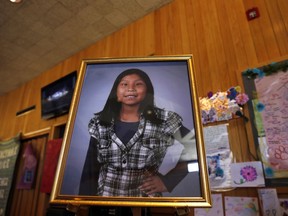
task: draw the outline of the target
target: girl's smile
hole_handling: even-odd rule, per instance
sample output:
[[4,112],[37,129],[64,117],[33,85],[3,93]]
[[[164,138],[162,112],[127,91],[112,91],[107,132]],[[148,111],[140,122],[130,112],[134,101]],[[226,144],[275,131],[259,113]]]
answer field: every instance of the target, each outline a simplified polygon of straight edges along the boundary
[[124,105],[131,105],[129,106],[135,105],[139,105],[144,99],[146,95],[147,89],[147,87],[145,83],[139,75],[135,74],[131,74],[124,77],[122,79],[119,84],[117,88],[117,98],[118,102],[120,102]]

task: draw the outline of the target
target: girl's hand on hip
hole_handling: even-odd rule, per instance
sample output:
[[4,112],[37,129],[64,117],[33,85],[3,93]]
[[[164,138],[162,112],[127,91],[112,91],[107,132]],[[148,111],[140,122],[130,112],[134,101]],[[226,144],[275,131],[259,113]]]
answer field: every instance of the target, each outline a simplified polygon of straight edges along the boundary
[[143,181],[144,182],[143,184],[139,186],[139,189],[148,195],[151,195],[158,192],[166,192],[168,191],[166,187],[159,176],[155,175],[149,175],[151,176],[147,176]]

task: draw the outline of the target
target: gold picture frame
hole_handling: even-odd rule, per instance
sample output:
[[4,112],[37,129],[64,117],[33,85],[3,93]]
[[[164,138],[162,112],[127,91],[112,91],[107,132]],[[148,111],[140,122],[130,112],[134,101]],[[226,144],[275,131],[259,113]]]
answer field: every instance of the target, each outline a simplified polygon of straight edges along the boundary
[[[194,70],[193,55],[177,55],[175,56],[155,56],[143,57],[90,59],[82,61],[65,131],[62,148],[50,201],[55,204],[96,205],[106,206],[177,207],[211,207],[211,198],[207,171],[201,120]],[[181,144],[169,133],[159,136],[158,125],[153,138],[156,143],[156,150],[152,149],[151,138],[141,140],[151,128],[141,132],[136,142],[141,146],[138,153],[134,150],[130,152],[119,150],[119,140],[106,141],[114,137],[114,129],[99,133],[95,118],[106,104],[113,91],[113,84],[119,86],[115,78],[121,73],[128,70],[140,70],[148,75],[153,88],[154,106],[153,111],[157,112],[157,116],[171,116],[175,116],[177,124],[163,117],[161,121],[161,132],[164,127],[180,127],[178,120],[190,130],[181,137]],[[137,134],[144,118],[146,123],[144,127],[148,127],[150,120],[139,114],[140,122],[132,140]],[[154,186],[154,179],[161,179],[161,184],[165,189]],[[108,175],[110,168],[120,176],[109,178]],[[145,83],[147,88],[145,98],[152,94],[150,85]],[[87,157],[95,146],[97,157]],[[147,173],[146,163],[155,170]],[[142,167],[135,171],[135,167],[145,166],[145,175]],[[135,186],[141,175],[141,185]],[[119,160],[128,157],[128,162],[123,160],[119,164]],[[116,125],[116,120],[112,117],[114,126]],[[120,153],[115,153],[115,145]],[[161,154],[159,149],[166,149]],[[154,160],[154,165],[149,164]],[[125,145],[131,145],[130,141]]]

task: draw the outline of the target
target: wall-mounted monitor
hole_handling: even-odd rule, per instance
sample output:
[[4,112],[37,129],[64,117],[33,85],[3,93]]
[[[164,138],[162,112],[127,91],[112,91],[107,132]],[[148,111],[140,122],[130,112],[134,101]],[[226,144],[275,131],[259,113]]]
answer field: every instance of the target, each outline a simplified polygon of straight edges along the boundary
[[76,71],[73,72],[53,82],[42,88],[41,89],[41,118],[46,119],[48,119],[65,114],[69,113],[70,106],[72,99],[75,86],[76,85],[77,73]]

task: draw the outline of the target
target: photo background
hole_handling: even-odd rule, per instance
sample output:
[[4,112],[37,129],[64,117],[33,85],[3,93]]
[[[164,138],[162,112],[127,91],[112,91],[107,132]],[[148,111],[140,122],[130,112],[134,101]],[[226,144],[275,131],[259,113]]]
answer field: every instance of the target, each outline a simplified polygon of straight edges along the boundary
[[[79,91],[81,91],[78,107],[75,119],[74,128],[69,128],[69,130],[73,130],[64,174],[63,182],[61,188],[61,194],[70,195],[77,195],[82,171],[85,160],[90,138],[88,131],[88,123],[94,114],[102,110],[110,92],[113,84],[117,76],[126,69],[135,68],[141,69],[148,74],[154,86],[155,98],[155,104],[160,108],[177,112],[183,119],[183,125],[190,129],[194,128],[192,109],[191,91],[190,87],[189,74],[186,61],[163,61],[161,62],[148,62],[116,63],[107,63],[87,64],[87,66],[82,87]],[[200,195],[200,190],[199,175],[197,171],[196,173],[190,173],[177,187],[172,194],[167,193],[166,196],[192,196],[193,194]],[[193,185],[198,183],[199,187],[189,187],[193,180]],[[187,185],[188,187],[182,185]]]

